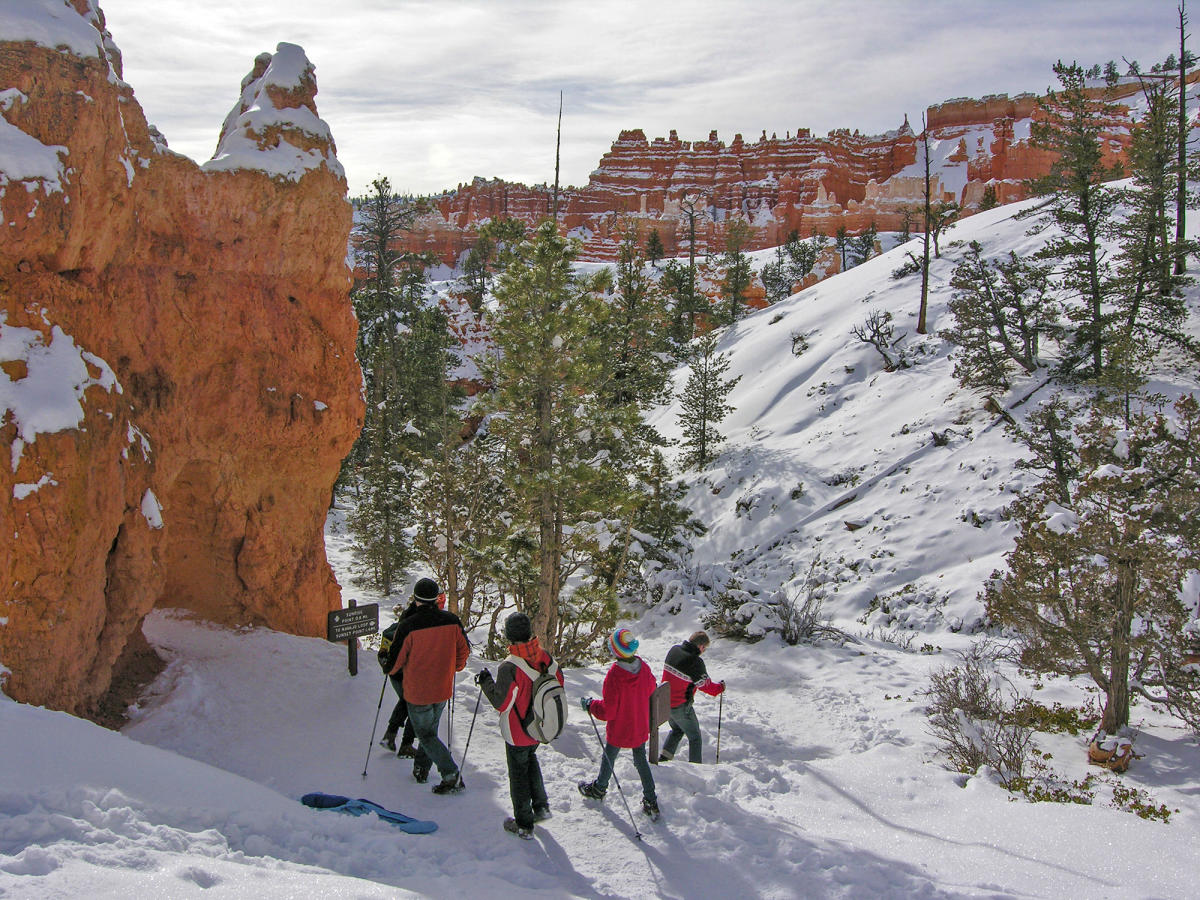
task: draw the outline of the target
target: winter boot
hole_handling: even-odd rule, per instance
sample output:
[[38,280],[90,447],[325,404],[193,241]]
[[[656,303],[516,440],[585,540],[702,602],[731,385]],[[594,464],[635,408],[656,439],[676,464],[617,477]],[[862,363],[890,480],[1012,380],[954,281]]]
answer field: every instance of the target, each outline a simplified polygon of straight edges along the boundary
[[643,799],[642,810],[651,820],[656,822],[660,817],[660,811],[656,801],[654,801]]
[[430,770],[430,766],[424,766],[414,765],[412,773],[414,778],[419,784],[423,784],[427,782]]
[[606,791],[597,787],[594,782],[583,782],[578,785],[579,792],[586,798],[603,801],[605,797]]
[[658,763],[662,763],[667,762],[673,759],[673,755],[664,752],[659,755]]
[[526,828],[519,825],[514,818],[510,817],[504,820],[503,825],[504,830],[526,840],[533,840],[533,827]]
[[411,743],[402,743],[396,751],[397,756],[405,758],[414,758],[416,754],[416,747]]
[[465,787],[465,783],[461,777],[461,773],[456,772],[452,775],[445,778],[431,789],[433,793],[441,795],[461,792]]
[[533,812],[533,821],[536,823],[544,821],[552,818],[552,813],[549,807],[534,807]]
[[393,730],[388,730],[383,735],[379,743],[385,748],[391,751],[395,751],[396,747],[395,740],[397,732]]

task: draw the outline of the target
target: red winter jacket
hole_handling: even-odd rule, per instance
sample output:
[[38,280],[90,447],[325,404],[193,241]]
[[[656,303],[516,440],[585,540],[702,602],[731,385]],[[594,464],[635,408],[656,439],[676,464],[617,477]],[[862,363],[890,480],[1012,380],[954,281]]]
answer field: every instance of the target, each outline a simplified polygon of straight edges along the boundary
[[673,647],[668,653],[665,661],[662,681],[670,685],[670,707],[674,709],[692,700],[697,690],[712,696],[719,696],[725,689],[724,683],[716,683],[710,680],[699,648],[688,639]]
[[649,699],[657,686],[657,680],[649,665],[639,657],[634,658],[641,665],[634,674],[617,661],[611,666],[604,680],[601,699],[592,701],[588,709],[595,718],[606,722],[606,742],[621,748],[632,748],[640,746],[649,739]]
[[[540,743],[526,732],[521,721],[528,712],[532,697],[533,681],[514,661],[519,655],[526,664],[539,673],[547,671],[551,665],[555,665],[555,674],[560,684],[565,684],[562,670],[558,669],[550,655],[538,646],[536,638],[525,644],[512,646],[510,656],[499,666],[495,680],[485,676],[479,684],[490,702],[501,714],[500,726],[502,735],[508,744],[520,747],[536,745]],[[532,645],[537,648],[534,652],[516,653]]]

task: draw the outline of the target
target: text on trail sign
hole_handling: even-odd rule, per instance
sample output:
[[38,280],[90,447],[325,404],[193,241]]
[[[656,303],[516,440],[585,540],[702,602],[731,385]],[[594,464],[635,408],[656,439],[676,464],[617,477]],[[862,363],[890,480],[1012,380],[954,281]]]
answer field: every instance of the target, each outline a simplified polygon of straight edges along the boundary
[[377,633],[379,604],[374,603],[361,606],[354,606],[329,612],[327,622],[327,640],[336,642]]

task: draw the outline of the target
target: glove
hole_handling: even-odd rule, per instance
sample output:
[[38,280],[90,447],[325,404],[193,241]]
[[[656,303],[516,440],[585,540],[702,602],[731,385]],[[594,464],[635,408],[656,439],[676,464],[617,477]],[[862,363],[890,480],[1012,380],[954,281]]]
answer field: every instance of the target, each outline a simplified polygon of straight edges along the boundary
[[592,698],[583,697],[580,701],[580,704],[583,710],[590,713],[590,705],[594,699]]
[[489,670],[485,667],[474,677],[474,684],[482,686],[485,682],[489,682],[493,681],[493,677]]
[[723,680],[719,682],[721,690],[719,693],[724,693],[726,689],[726,684],[725,680]]

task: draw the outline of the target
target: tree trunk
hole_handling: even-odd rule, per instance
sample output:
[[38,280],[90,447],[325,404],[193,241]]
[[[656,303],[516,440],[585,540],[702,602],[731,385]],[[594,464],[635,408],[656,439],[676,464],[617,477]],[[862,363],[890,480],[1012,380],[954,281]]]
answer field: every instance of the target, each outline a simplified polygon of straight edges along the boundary
[[921,295],[916,333],[927,334],[927,308],[929,281],[931,197],[931,165],[929,155],[928,127],[924,112],[922,116],[923,131],[922,136],[924,155],[925,179],[924,183],[923,250]]
[[1174,275],[1183,275],[1186,269],[1186,254],[1183,249],[1186,233],[1187,188],[1187,144],[1189,132],[1186,104],[1187,89],[1186,80],[1187,68],[1186,35],[1185,29],[1187,24],[1186,3],[1181,0],[1178,10],[1180,47],[1179,64],[1179,102],[1177,128],[1178,132],[1177,165],[1179,170],[1177,174],[1176,207],[1176,242],[1174,268]]
[[1130,650],[1134,603],[1137,585],[1136,560],[1120,559],[1117,563],[1118,576],[1117,601],[1112,627],[1110,654],[1110,675],[1106,695],[1106,701],[1100,727],[1107,734],[1115,734],[1128,725],[1130,696],[1129,689]]
[[533,631],[548,652],[555,654],[557,596],[558,542],[556,538],[556,507],[554,487],[549,483],[554,454],[553,413],[553,401],[550,388],[542,388],[538,398],[538,426],[536,438],[534,466],[535,477],[542,480],[538,495],[538,527],[539,531],[538,554],[537,608],[532,621]]

